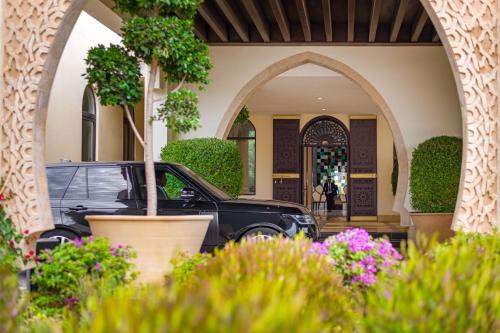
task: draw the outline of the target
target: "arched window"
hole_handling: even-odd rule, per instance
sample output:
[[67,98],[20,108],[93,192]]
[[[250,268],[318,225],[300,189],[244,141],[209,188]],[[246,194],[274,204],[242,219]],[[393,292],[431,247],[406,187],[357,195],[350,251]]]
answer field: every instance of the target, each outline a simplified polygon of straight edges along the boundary
[[91,87],[87,86],[84,91],[82,105],[82,161],[95,161],[96,151],[96,107],[94,94]]
[[256,131],[254,126],[248,119],[242,123],[235,123],[232,127],[227,139],[235,141],[240,150],[243,167],[243,186],[241,194],[248,195],[254,195],[256,190]]

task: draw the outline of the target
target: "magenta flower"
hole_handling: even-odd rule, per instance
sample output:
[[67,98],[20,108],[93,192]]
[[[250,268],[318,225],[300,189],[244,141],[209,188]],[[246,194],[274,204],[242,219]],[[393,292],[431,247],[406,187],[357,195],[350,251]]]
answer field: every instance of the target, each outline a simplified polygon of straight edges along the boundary
[[99,271],[101,267],[101,265],[99,262],[95,264],[94,269],[97,271]]

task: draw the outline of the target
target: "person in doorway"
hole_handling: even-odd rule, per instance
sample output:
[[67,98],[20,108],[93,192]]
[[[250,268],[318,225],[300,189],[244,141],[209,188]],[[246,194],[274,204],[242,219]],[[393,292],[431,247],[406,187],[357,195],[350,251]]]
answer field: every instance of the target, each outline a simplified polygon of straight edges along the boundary
[[327,209],[328,211],[332,211],[334,208],[334,201],[335,199],[338,195],[339,190],[333,179],[333,177],[329,177],[323,186],[323,193],[326,193]]

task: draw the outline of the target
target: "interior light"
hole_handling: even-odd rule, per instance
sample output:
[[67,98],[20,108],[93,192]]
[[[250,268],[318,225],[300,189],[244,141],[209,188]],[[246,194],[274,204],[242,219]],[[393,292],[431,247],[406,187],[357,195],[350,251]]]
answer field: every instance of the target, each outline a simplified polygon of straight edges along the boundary
[[324,98],[322,97],[317,97],[317,100],[322,100]]
[[326,111],[326,108],[323,108],[320,110],[325,111]]

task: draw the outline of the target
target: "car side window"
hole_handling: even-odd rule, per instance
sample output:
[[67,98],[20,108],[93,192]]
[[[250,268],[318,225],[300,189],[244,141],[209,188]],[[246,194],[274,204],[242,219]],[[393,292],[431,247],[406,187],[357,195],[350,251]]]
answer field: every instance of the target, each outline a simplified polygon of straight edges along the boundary
[[[187,187],[191,187],[190,185],[172,173],[167,169],[163,169],[156,168],[155,175],[158,201],[169,200],[181,200],[181,194],[183,188]],[[144,170],[143,168],[136,168],[135,171],[140,194],[142,200],[146,200],[147,194],[146,184]]]
[[48,183],[49,197],[51,199],[59,199],[63,196],[68,184],[72,177],[75,173],[77,167],[51,167],[46,169]]
[[131,186],[127,175],[127,171],[126,167],[81,167],[75,175],[65,195],[65,199],[79,199],[102,200],[107,201],[132,199]]
[[88,200],[87,177],[87,168],[80,167],[74,176],[64,196],[64,199],[72,200],[75,199],[81,199]]

